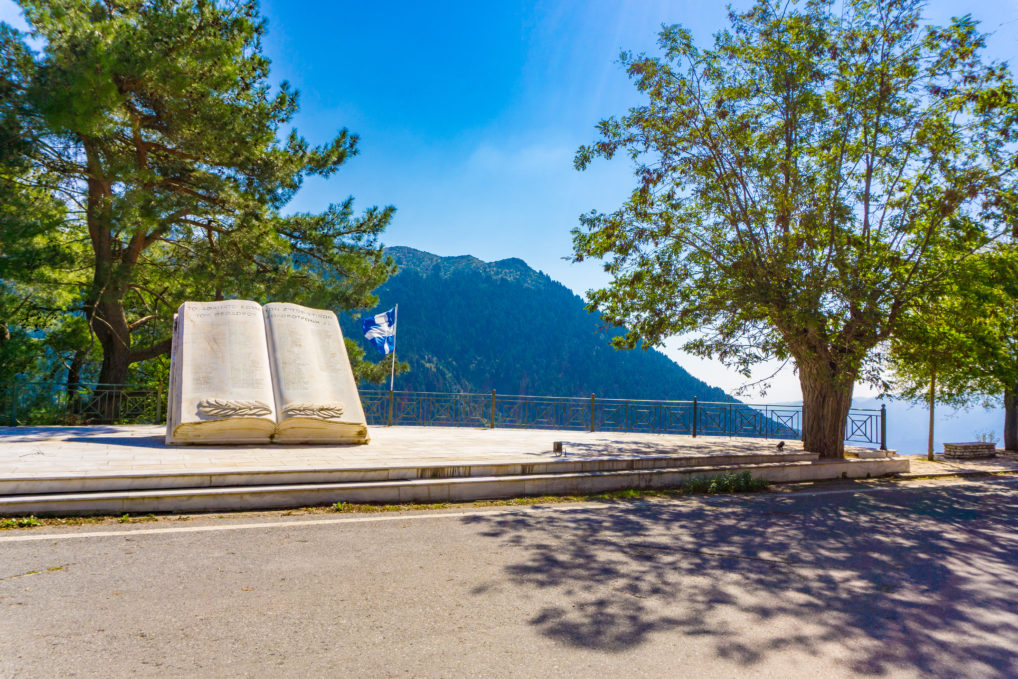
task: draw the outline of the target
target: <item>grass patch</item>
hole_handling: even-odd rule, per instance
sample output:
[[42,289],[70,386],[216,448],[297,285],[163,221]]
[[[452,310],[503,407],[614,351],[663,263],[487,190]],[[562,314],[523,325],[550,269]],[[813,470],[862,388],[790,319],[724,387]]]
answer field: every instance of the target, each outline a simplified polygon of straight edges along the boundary
[[17,517],[4,519],[0,519],[0,529],[30,528],[42,525],[44,523],[34,516],[27,516],[25,517]]
[[415,510],[423,510],[446,509],[453,506],[449,503],[415,504],[416,503],[394,504],[387,504],[383,505],[359,503],[338,502],[330,507],[333,511],[343,513],[366,513],[393,512]]
[[544,504],[588,501],[592,499],[592,496],[535,496],[531,497],[524,497],[496,500],[481,500],[466,504],[468,506],[488,507],[497,506],[518,506]]
[[667,495],[667,491],[650,490],[624,489],[622,490],[609,492],[593,496],[590,499],[606,501],[627,500],[633,500],[642,499],[648,497],[663,497]]
[[[49,527],[64,526],[74,526],[117,523],[128,524],[159,521],[160,517],[153,514],[149,514],[141,516],[132,516],[128,514],[118,516],[104,515],[76,515],[38,518],[33,516],[0,519],[0,529],[31,528],[45,526]],[[166,519],[178,517],[167,516]]]
[[117,518],[118,523],[133,523],[157,521],[157,517],[152,513],[138,517],[133,517],[128,513],[125,514]]

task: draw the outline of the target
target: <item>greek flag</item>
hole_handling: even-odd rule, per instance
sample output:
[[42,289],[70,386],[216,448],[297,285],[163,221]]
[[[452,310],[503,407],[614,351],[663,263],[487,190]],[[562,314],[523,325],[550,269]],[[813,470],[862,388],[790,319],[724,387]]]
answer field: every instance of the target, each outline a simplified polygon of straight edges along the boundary
[[396,316],[396,308],[393,309],[373,316],[361,318],[361,324],[366,338],[382,355],[387,355],[395,350]]

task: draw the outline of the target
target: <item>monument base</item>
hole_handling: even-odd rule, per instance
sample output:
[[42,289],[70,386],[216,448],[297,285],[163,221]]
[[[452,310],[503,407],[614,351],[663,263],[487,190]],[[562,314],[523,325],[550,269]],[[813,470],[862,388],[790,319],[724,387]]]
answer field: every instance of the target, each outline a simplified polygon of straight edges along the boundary
[[[397,427],[372,427],[370,444],[351,446],[165,446],[160,427],[126,426],[122,427],[42,427],[0,428],[0,515],[183,512],[247,510],[329,504],[337,502],[426,503],[506,498],[531,495],[584,495],[632,488],[647,489],[676,487],[689,478],[725,472],[744,472],[775,482],[874,477],[908,471],[908,461],[901,458],[818,461],[816,454],[802,452],[800,442],[788,440],[784,451],[775,451],[773,440],[758,439],[530,430]],[[554,442],[562,442],[561,452],[554,451]]]

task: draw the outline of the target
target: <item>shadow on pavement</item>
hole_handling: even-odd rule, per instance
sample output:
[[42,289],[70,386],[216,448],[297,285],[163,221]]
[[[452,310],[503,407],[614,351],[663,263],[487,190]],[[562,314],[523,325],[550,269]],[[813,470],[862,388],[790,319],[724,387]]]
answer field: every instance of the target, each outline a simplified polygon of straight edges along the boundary
[[94,435],[113,434],[120,433],[121,428],[113,425],[84,425],[80,426],[32,426],[0,427],[0,440],[8,442],[30,442],[67,439],[71,437],[81,437],[80,440],[92,441]]
[[772,495],[620,503],[618,507],[463,518],[486,535],[520,551],[524,558],[506,568],[513,585],[533,591],[548,603],[530,622],[541,634],[574,647],[616,652],[640,646],[655,632],[711,638],[719,655],[748,667],[783,651],[847,658],[848,669],[863,675],[881,675],[895,669],[913,669],[927,676],[976,676],[988,679],[1010,679],[1018,675],[1014,643],[1018,635],[1018,491],[992,482],[978,485],[823,496]]
[[735,440],[718,437],[701,437],[700,442],[694,439],[678,440],[657,438],[649,434],[645,440],[622,439],[593,441],[571,440],[567,437],[562,438],[567,455],[576,457],[616,455],[688,455],[695,456],[758,455],[803,452],[801,441],[785,440],[784,451],[777,450],[778,439],[743,439]]
[[132,447],[159,448],[166,448],[165,435],[160,436],[71,436],[66,438],[65,441],[101,445],[116,445]]

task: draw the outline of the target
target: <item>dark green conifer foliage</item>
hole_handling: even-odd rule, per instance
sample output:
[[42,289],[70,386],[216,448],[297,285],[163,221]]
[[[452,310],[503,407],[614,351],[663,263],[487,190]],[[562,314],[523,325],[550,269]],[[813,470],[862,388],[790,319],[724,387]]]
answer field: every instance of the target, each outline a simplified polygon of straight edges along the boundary
[[[180,301],[234,298],[287,301],[338,310],[373,304],[371,292],[392,272],[377,239],[392,216],[392,208],[370,208],[357,216],[350,198],[318,214],[283,215],[282,210],[308,176],[330,177],[356,151],[357,138],[344,129],[322,146],[313,146],[289,126],[298,108],[297,93],[286,83],[272,88],[260,41],[267,28],[256,1],[170,0],[22,0],[25,15],[44,47],[6,82],[16,103],[18,153],[29,165],[19,174],[4,170],[1,180],[23,192],[41,191],[66,208],[54,237],[71,263],[52,262],[61,289],[74,300],[64,308],[82,313],[103,354],[98,381],[115,384],[127,382],[132,366],[169,350],[169,322]],[[3,276],[22,292],[37,281],[23,266]],[[25,53],[12,30],[2,34],[4,53]],[[26,226],[5,224],[4,242],[17,239]]]

